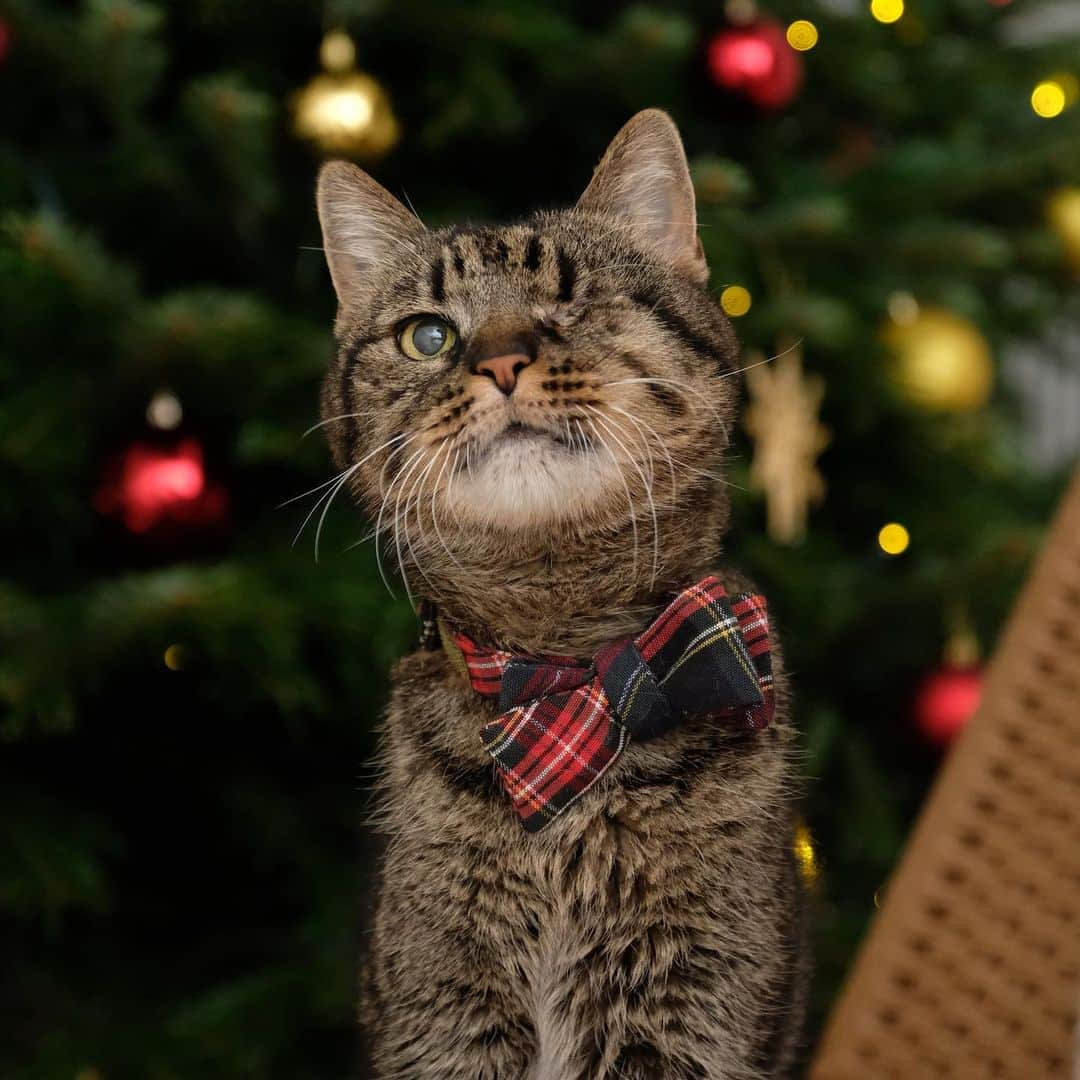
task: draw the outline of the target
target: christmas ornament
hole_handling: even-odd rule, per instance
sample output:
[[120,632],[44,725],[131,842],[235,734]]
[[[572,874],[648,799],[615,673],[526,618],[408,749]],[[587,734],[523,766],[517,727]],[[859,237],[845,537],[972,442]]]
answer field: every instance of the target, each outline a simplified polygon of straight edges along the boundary
[[988,400],[992,388],[993,370],[989,346],[977,328],[965,319],[945,309],[918,307],[901,322],[890,320],[882,334],[883,341],[894,353],[892,374],[897,387],[908,400],[927,409],[956,412],[980,408]]
[[334,31],[324,38],[320,48],[320,57],[325,70],[310,81],[296,96],[294,103],[295,129],[298,135],[314,142],[322,151],[368,158],[380,157],[395,144],[399,135],[399,126],[385,90],[375,79],[355,69],[355,46],[344,31]]
[[750,364],[745,373],[750,400],[745,419],[745,428],[755,442],[750,474],[753,485],[766,494],[767,530],[772,539],[783,544],[794,544],[805,536],[808,508],[825,497],[825,482],[814,462],[830,441],[829,430],[819,423],[818,414],[825,392],[824,380],[819,376],[804,376],[800,349],[791,348],[769,363]]
[[980,662],[980,650],[966,613],[955,608],[949,617],[952,627],[946,647],[943,665],[923,679],[916,693],[914,708],[916,725],[930,741],[942,746],[950,744],[975,712],[981,697],[984,675]]
[[923,734],[936,744],[947,745],[951,742],[975,712],[981,696],[984,672],[978,667],[965,668],[946,665],[926,677],[921,684],[916,695],[915,710],[916,723]]
[[1047,203],[1046,214],[1049,225],[1058,238],[1068,261],[1076,271],[1080,273],[1080,187],[1062,187],[1052,195]]
[[102,514],[119,516],[129,531],[141,535],[166,522],[194,526],[218,525],[224,521],[228,502],[226,492],[221,486],[208,484],[204,469],[202,448],[194,439],[188,438],[167,449],[140,443],[133,444],[111,465],[94,499],[95,508]]
[[762,19],[747,26],[729,27],[717,33],[709,43],[707,51],[707,64],[714,82],[722,88],[745,96],[761,108],[778,109],[794,100],[802,81],[803,65],[801,58],[788,42],[784,26],[772,19]]

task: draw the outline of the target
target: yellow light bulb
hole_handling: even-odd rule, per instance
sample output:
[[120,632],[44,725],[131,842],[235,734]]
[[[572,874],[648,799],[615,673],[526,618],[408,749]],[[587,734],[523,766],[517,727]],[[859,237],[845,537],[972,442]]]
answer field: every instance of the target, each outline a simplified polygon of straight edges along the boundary
[[888,24],[898,21],[904,15],[904,0],[872,0],[870,8],[872,16],[881,23]]
[[906,527],[901,524],[893,522],[882,527],[878,535],[878,544],[882,551],[891,556],[899,555],[908,549],[910,542],[910,534]]
[[819,875],[817,856],[809,829],[804,822],[800,821],[796,827],[793,845],[793,850],[805,885],[812,885]]
[[1064,87],[1059,83],[1053,80],[1045,80],[1036,86],[1031,95],[1031,107],[1037,115],[1044,118],[1052,118],[1057,116],[1065,109],[1067,97]]
[[789,25],[786,32],[786,38],[789,45],[797,51],[807,51],[811,49],[817,44],[819,35],[816,26],[808,20],[796,20]]
[[744,315],[750,310],[752,299],[750,292],[744,287],[740,285],[732,285],[725,288],[722,292],[720,298],[721,307],[728,316],[737,317]]

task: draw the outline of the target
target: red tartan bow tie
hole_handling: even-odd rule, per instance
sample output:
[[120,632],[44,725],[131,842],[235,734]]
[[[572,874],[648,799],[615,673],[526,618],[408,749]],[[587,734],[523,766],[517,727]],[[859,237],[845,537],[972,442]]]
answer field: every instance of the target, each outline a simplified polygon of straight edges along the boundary
[[631,737],[642,741],[660,736],[688,716],[719,715],[735,725],[756,730],[769,725],[774,706],[766,604],[763,596],[745,593],[729,598],[719,579],[711,576],[682,591],[643,633],[606,643],[589,662],[558,655],[521,655],[482,648],[462,633],[452,635],[465,661],[471,685],[479,694],[499,698],[500,716],[482,729],[483,745],[495,761],[503,783],[527,832],[539,831],[582,796],[620,756]]

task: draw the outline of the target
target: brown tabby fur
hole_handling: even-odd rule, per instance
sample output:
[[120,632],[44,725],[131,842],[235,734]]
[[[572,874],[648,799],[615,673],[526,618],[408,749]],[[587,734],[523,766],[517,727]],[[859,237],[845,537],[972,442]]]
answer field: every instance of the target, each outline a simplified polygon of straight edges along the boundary
[[[343,481],[380,524],[383,554],[399,563],[414,591],[435,601],[445,619],[481,640],[507,647],[588,655],[607,638],[641,629],[677,590],[712,571],[734,591],[749,584],[718,561],[729,505],[718,469],[736,400],[737,343],[707,289],[688,173],[676,131],[666,115],[649,110],[619,133],[578,206],[512,226],[427,230],[363,172],[335,162],[320,177],[320,211],[328,257],[341,304],[336,330],[341,350],[324,386],[323,415]],[[750,1078],[788,1075],[795,1060],[805,987],[800,888],[792,857],[794,735],[782,673],[775,724],[755,735],[700,721],[631,748],[590,792],[542,833],[525,835],[502,792],[478,735],[495,706],[472,691],[444,651],[416,652],[397,664],[385,728],[380,824],[388,842],[361,1007],[377,1077],[561,1080],[604,1078]],[[458,328],[459,344],[447,359],[408,360],[395,339],[403,319],[437,312]],[[479,358],[524,348],[535,356],[508,397],[474,367]],[[507,437],[510,423],[529,425],[549,435]]]

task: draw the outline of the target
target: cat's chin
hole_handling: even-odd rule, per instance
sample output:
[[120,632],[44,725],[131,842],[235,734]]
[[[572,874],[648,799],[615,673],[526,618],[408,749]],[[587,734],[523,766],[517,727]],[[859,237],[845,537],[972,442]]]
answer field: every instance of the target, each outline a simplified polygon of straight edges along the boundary
[[461,468],[445,494],[457,519],[500,529],[533,529],[538,526],[581,521],[595,515],[598,509],[609,501],[613,487],[622,487],[614,462],[602,460],[591,452],[573,448],[541,432],[530,430],[514,430],[498,438],[470,468]]

